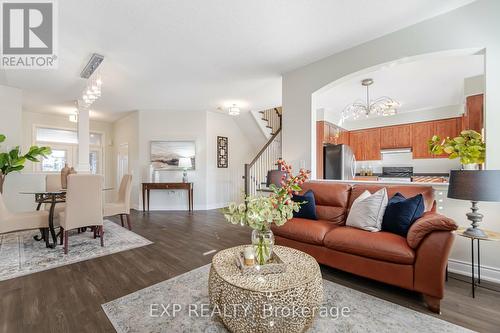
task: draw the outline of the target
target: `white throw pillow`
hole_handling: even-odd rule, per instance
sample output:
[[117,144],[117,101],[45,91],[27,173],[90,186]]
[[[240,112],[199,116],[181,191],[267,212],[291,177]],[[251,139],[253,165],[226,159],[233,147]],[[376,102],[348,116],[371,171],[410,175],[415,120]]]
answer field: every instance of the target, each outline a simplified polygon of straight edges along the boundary
[[380,231],[385,210],[387,206],[388,202],[387,192],[386,187],[372,194],[367,190],[354,200],[347,218],[346,225],[349,226],[373,232]]

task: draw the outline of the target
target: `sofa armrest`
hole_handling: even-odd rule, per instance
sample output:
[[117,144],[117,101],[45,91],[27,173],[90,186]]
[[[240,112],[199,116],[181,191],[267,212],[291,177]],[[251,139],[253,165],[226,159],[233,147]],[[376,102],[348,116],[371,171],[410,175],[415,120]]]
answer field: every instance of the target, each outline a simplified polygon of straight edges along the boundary
[[417,249],[425,237],[429,234],[436,231],[452,231],[456,230],[458,226],[456,224],[453,220],[443,215],[431,211],[424,214],[423,216],[413,223],[408,232],[407,237],[407,241],[409,246],[414,249]]
[[414,265],[414,290],[423,293],[426,297],[430,296],[438,301],[443,298],[444,293],[445,275],[446,269],[448,262],[448,257],[455,237],[454,233],[447,231],[436,231],[429,234],[425,237],[416,251],[416,257]]

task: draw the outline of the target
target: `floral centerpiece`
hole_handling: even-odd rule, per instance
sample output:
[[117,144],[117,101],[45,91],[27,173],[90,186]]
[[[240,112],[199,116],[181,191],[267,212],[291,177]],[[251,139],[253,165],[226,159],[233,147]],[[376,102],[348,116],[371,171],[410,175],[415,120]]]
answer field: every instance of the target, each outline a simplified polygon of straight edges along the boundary
[[273,192],[268,196],[249,196],[245,197],[245,202],[240,204],[232,203],[226,208],[222,209],[224,216],[230,223],[235,224],[246,225],[253,229],[252,234],[252,242],[258,264],[263,265],[271,258],[274,241],[274,237],[270,227],[272,223],[280,226],[284,224],[293,217],[293,212],[298,212],[301,205],[306,202],[296,202],[292,200],[293,194],[297,194],[301,190],[301,186],[308,178],[310,172],[302,168],[296,176],[292,175],[292,167],[283,160],[278,160],[278,164],[284,173],[282,177],[280,187],[271,184],[270,189]]

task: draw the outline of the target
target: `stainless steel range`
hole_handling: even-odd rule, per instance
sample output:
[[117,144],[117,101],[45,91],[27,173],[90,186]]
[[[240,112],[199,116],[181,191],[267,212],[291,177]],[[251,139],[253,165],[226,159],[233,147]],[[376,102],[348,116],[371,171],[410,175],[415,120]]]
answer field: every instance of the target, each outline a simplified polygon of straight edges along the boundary
[[412,181],[413,171],[413,167],[382,167],[382,175],[378,177],[379,181],[394,182],[400,182],[404,183]]

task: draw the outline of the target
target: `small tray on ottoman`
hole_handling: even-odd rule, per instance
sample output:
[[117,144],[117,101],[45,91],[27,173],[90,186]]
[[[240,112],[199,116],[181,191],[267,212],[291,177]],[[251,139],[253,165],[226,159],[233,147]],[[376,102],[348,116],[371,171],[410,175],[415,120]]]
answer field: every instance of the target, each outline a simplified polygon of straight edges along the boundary
[[244,275],[262,275],[283,273],[286,272],[286,264],[281,260],[277,254],[273,252],[271,257],[268,262],[264,265],[260,265],[256,264],[252,266],[248,266],[244,264],[244,256],[243,252],[239,252],[239,254],[236,258],[236,264],[240,270]]

